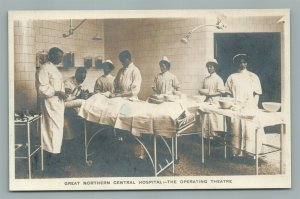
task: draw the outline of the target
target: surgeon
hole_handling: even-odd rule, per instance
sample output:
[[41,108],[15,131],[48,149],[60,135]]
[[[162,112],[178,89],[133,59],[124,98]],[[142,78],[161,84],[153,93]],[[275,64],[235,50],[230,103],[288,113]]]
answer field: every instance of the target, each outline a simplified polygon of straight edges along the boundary
[[[142,79],[140,71],[134,64],[131,59],[131,53],[127,50],[125,50],[119,53],[119,59],[123,67],[119,70],[116,77],[114,81],[114,91],[115,92],[110,95],[111,98],[118,97],[122,97],[134,101],[138,100],[138,94],[139,94],[142,81]],[[141,145],[136,145],[135,143],[134,148],[134,150],[135,156],[141,159],[145,159],[145,152],[142,147]],[[119,141],[124,139],[124,135],[118,137]]]
[[58,64],[60,64],[62,60],[63,55],[63,51],[56,47],[54,47],[49,50],[48,55],[48,62],[41,66],[40,70],[37,75],[36,83],[38,94],[40,98],[41,114],[42,114],[41,121],[41,133],[43,137],[42,141],[43,149],[48,152],[47,157],[49,161],[48,163],[52,166],[56,163],[61,150],[63,136],[64,116],[64,102],[67,98],[64,87],[62,75],[57,68]]
[[119,70],[116,77],[114,81],[114,85],[115,91],[110,97],[125,97],[130,99],[137,100],[138,98],[138,94],[139,94],[142,81],[142,79],[140,71],[134,64],[131,59],[131,53],[127,50],[125,50],[119,53],[119,59],[123,67]]
[[[237,108],[242,111],[245,110],[249,111],[258,109],[259,98],[262,93],[262,89],[261,84],[259,78],[255,73],[248,71],[248,65],[249,57],[245,54],[238,54],[233,57],[233,62],[236,68],[236,72],[229,76],[226,82],[225,86],[226,92],[230,93],[235,100]],[[232,152],[233,157],[240,157],[246,155],[242,152],[246,151],[255,154],[255,127],[253,122],[232,118],[231,121],[232,134],[231,137],[231,143],[233,147]],[[264,133],[263,129],[259,129],[257,134],[258,138],[258,153],[261,150]]]

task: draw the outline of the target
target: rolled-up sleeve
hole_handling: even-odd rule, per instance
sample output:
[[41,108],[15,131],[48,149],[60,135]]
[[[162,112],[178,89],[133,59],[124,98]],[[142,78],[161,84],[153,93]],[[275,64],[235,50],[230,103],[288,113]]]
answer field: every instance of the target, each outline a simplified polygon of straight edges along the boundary
[[50,84],[49,75],[46,69],[44,68],[43,68],[39,71],[38,76],[38,91],[40,96],[45,98],[49,98],[55,95],[55,89]]
[[132,78],[131,91],[134,96],[137,96],[140,91],[142,80],[141,74],[139,70],[137,69],[135,70],[134,70],[132,74]]

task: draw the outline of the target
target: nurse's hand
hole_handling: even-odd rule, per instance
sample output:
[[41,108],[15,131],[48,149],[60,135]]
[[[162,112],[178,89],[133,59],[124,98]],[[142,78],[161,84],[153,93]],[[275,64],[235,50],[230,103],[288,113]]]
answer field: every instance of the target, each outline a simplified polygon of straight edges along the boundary
[[58,99],[65,100],[66,100],[68,96],[65,92],[59,91],[55,91],[55,96],[58,96],[60,98]]

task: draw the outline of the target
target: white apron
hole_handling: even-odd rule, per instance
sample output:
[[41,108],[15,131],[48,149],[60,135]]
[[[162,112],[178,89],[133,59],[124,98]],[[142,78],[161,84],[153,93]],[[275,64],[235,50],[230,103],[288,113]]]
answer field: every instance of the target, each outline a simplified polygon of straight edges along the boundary
[[56,95],[54,97],[55,91],[64,91],[63,79],[61,74],[58,70],[56,66],[51,63],[47,63],[44,65],[42,65],[40,70],[37,76],[37,88],[41,101],[41,112],[42,116],[41,121],[41,131],[43,138],[42,143],[45,150],[51,153],[60,153],[61,149],[63,135],[64,115],[64,101],[59,99]]
[[[224,121],[224,116],[217,114],[209,113],[211,114],[206,114],[202,115],[202,119],[201,123],[204,136],[205,137],[213,136],[217,135],[216,132],[219,132],[226,131],[226,124]],[[209,76],[205,78],[203,82],[202,89],[209,89],[210,94],[211,93],[216,93],[220,90],[224,91],[224,83],[220,76],[215,73],[214,73]],[[210,97],[209,101],[213,104],[219,105],[217,104],[219,104],[218,100],[220,99],[219,95],[214,97]]]

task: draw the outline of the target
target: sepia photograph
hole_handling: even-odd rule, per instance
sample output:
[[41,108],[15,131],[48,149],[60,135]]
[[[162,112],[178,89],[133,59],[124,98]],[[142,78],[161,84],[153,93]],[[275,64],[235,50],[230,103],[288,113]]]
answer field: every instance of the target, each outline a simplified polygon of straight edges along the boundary
[[291,147],[290,50],[290,11],[286,9],[212,9],[208,10],[104,10],[82,11],[12,11],[8,12],[9,60],[9,187],[11,191],[78,190],[136,190],[181,189],[234,189],[257,188],[291,188]]

